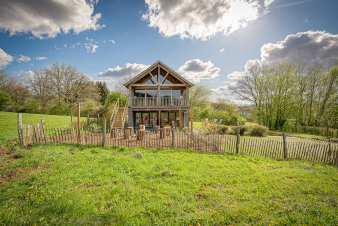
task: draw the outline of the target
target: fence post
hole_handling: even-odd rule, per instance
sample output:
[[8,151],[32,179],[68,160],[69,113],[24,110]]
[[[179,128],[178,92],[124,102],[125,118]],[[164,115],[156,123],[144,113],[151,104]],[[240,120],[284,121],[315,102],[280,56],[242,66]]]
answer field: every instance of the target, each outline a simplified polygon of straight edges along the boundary
[[102,139],[102,146],[104,147],[106,144],[106,119],[104,116],[103,120],[103,124]]
[[40,121],[40,127],[44,141],[45,145],[47,143],[46,134],[45,130],[44,121],[42,118]]
[[236,129],[236,154],[240,153],[239,152],[240,146],[240,131],[239,130],[241,129],[237,128]]
[[126,127],[128,128],[124,128],[124,139],[129,140],[131,136],[132,128],[133,127]]
[[287,160],[288,156],[287,143],[287,138],[285,133],[282,134],[283,140],[283,156],[284,160]]
[[137,140],[143,140],[144,139],[145,129],[145,125],[141,124],[143,125],[139,125],[139,129],[137,138],[139,139]]
[[22,147],[24,146],[24,140],[23,136],[24,136],[23,132],[22,117],[22,113],[18,113],[18,119],[17,123],[19,124],[17,124],[18,130],[18,134],[19,142]]
[[171,131],[172,137],[172,141],[171,144],[172,142],[172,147],[175,148],[176,146],[176,134],[175,123],[176,122],[172,121],[172,126]]
[[77,108],[77,141],[79,145],[81,143],[80,130],[80,103],[78,103]]

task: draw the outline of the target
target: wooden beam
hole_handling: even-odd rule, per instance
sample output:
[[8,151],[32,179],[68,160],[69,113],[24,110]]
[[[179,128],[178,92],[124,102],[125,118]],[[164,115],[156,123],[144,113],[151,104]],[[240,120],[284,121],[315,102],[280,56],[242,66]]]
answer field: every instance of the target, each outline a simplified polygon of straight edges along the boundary
[[169,74],[168,70],[162,82],[163,85],[166,79]]
[[[161,84],[160,83],[161,87],[167,88],[174,87],[172,88],[179,87],[188,87],[184,84]],[[131,87],[152,87],[156,88],[158,85],[159,84],[132,84]]]

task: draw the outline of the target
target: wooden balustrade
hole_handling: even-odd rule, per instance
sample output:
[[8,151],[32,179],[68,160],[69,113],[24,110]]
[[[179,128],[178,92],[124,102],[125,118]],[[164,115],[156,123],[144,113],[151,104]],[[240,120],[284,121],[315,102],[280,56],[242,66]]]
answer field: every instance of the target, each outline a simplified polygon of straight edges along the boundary
[[160,97],[158,102],[156,97],[133,97],[132,103],[132,107],[153,107],[158,106],[163,107],[167,107],[176,106],[174,107],[181,106],[187,106],[187,101],[182,98],[172,97]]

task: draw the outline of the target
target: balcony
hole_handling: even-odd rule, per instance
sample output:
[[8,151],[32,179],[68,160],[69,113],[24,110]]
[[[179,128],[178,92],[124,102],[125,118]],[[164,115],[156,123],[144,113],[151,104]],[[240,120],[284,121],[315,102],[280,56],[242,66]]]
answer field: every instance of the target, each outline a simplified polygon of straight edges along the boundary
[[153,97],[133,97],[131,107],[138,107],[142,108],[143,107],[147,108],[154,107],[154,108],[159,107],[164,107],[173,108],[182,107],[186,107],[188,106],[187,102],[188,103],[183,97],[178,98],[176,97],[159,97],[161,98]]

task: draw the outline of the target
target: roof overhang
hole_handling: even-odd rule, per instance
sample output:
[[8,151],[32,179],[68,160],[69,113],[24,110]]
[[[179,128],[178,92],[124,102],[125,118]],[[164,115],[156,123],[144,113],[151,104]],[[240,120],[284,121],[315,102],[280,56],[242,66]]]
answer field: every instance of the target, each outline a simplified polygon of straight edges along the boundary
[[168,72],[182,83],[186,84],[187,87],[191,88],[194,84],[189,81],[179,74],[166,65],[159,61],[156,61],[156,62],[140,73],[134,77],[130,79],[130,80],[123,84],[126,88],[129,88],[130,86],[138,81],[155,69],[155,68],[160,67],[161,67]]

